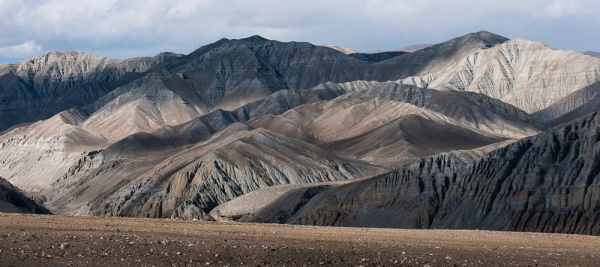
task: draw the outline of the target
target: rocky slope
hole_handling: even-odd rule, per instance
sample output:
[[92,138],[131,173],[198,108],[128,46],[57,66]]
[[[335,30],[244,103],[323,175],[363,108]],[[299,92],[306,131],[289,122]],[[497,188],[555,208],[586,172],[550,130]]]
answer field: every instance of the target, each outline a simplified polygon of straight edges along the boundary
[[389,166],[398,165],[408,159],[413,159],[445,151],[471,149],[510,139],[517,139],[537,133],[540,126],[527,114],[514,107],[493,99],[477,94],[458,92],[444,92],[388,82],[389,83],[375,83],[360,91],[343,95],[330,101],[300,106],[281,115],[282,119],[297,125],[307,133],[324,142],[324,148],[341,156],[359,159],[376,164]]
[[51,213],[47,209],[43,207],[27,196],[17,188],[12,185],[7,181],[4,178],[0,177],[0,213],[26,213],[47,214]]
[[325,45],[322,47],[324,47],[336,50],[345,54],[354,54],[359,52],[355,50],[353,50],[355,49],[342,47],[335,45]]
[[411,77],[402,82],[422,87],[449,90],[470,91],[484,94],[516,106],[531,113],[544,109],[570,94],[600,81],[600,59],[571,51],[554,50],[541,43],[518,39],[514,39],[489,49],[478,51],[462,59],[448,68],[419,77]]
[[[383,54],[359,59],[330,48],[299,42],[276,42],[257,36],[236,40],[223,39],[203,47],[186,56],[168,53],[164,53],[155,57],[123,60],[114,60],[89,54],[72,52],[64,53],[51,53],[35,58],[11,64],[0,65],[0,132],[17,124],[48,118],[67,109],[89,105],[83,109],[88,116],[120,96],[142,86],[162,87],[165,94],[173,94],[174,102],[182,101],[195,111],[201,113],[217,109],[231,110],[268,96],[275,91],[286,89],[296,90],[310,88],[325,82],[337,83],[358,80],[392,80],[418,74],[412,66],[418,60],[420,65],[448,65],[450,59],[473,52],[477,49],[492,46],[505,40],[497,35],[477,33],[464,36],[432,49],[419,51],[412,55],[383,64],[389,58],[400,54]],[[145,75],[152,75],[154,79],[148,79]]]
[[433,45],[434,44],[414,44],[416,45],[411,45],[403,47],[396,49],[396,51],[409,52],[409,53],[413,52],[429,47]]
[[[409,186],[399,188],[393,181],[385,192],[370,191],[372,197],[380,196],[396,206],[397,193],[416,189],[412,180],[426,180],[451,171],[448,177],[467,177],[482,157],[494,157],[491,151],[507,145],[516,146],[526,141],[516,141],[537,134],[547,127],[569,122],[577,117],[596,111],[599,104],[595,59],[581,54],[553,50],[536,43],[508,39],[486,32],[477,32],[409,53],[345,54],[330,48],[299,42],[277,42],[257,36],[236,40],[223,39],[185,55],[163,54],[153,58],[117,61],[84,54],[68,53],[2,66],[4,77],[14,83],[0,83],[3,100],[21,97],[28,103],[37,99],[31,88],[38,88],[51,108],[30,109],[39,117],[0,133],[0,174],[19,188],[42,195],[46,206],[57,213],[193,219],[211,219],[210,213],[215,207],[252,192],[258,192],[239,199],[238,203],[265,194],[269,187],[292,188],[289,194],[276,188],[262,205],[269,212],[252,214],[273,222],[308,222],[313,218],[320,224],[353,225],[352,219],[333,220],[327,215],[309,213],[309,207],[321,207],[321,197],[343,189],[350,194],[335,198],[348,208],[361,210],[362,200],[355,200],[355,190],[368,190],[371,183],[404,175]],[[410,225],[396,222],[397,210],[388,215],[376,215],[382,219],[374,226],[446,227],[446,222]],[[444,170],[430,175],[411,163],[432,155]],[[433,190],[423,185],[423,191],[407,192],[439,206],[447,202],[423,198]],[[406,171],[340,185],[353,179],[390,171],[395,168]],[[433,182],[439,195],[443,179]],[[541,164],[534,172],[550,173]],[[21,63],[30,75],[16,71]],[[525,95],[531,100],[512,101]],[[451,187],[444,194],[458,194]],[[20,122],[4,121],[8,127]],[[536,164],[549,163],[535,158]],[[416,218],[425,222],[422,212]],[[525,112],[519,106],[532,108]],[[487,177],[487,171],[476,177]],[[32,122],[45,116],[49,119]]]
[[71,165],[90,152],[105,147],[110,144],[110,140],[97,133],[88,131],[77,126],[83,121],[84,116],[74,111],[64,111],[45,121],[40,121],[30,125],[12,130],[0,136],[0,172],[12,183],[24,190],[31,191],[38,191],[47,187],[64,175]]
[[[105,113],[97,112],[88,118],[74,111],[61,113],[50,120],[13,130],[1,137],[0,169],[14,183],[31,191],[41,191],[48,199],[50,208],[56,211],[83,214],[88,213],[87,204],[99,202],[117,191],[127,191],[126,185],[140,179],[158,179],[157,173],[150,170],[157,165],[177,163],[184,159],[176,156],[190,147],[217,141],[213,135],[246,121],[247,127],[266,130],[270,133],[283,136],[291,143],[296,142],[317,147],[358,169],[382,169],[377,167],[363,168],[357,159],[379,165],[397,166],[420,157],[446,151],[472,149],[509,139],[519,138],[537,133],[539,127],[530,116],[514,107],[482,95],[455,91],[449,92],[418,88],[393,82],[385,83],[359,81],[340,84],[326,83],[311,89],[297,91],[281,90],[264,99],[253,102],[232,111],[216,110],[185,123],[173,126],[166,125],[150,133],[137,133],[115,142],[117,135],[125,136],[129,124],[148,121],[124,116],[124,120],[105,124],[116,128],[93,128],[95,118]],[[230,159],[236,152],[222,153],[218,161],[229,162],[231,168],[240,168],[246,173],[254,172],[246,168],[244,161]],[[203,218],[211,208],[236,196],[232,194],[218,197],[218,203],[202,204],[202,212],[194,211],[193,218]],[[98,206],[94,213],[139,216],[141,211],[122,211],[118,208]],[[287,173],[288,180],[303,179],[303,172],[324,173],[323,167],[313,166],[298,173]],[[272,163],[282,156],[271,156],[260,164]],[[358,171],[344,177],[356,177],[372,171]],[[304,144],[293,150],[300,155],[306,148]],[[226,186],[228,180],[218,180],[214,186]],[[251,154],[248,159],[261,158],[260,154]],[[282,163],[274,169],[282,170],[288,168]],[[163,216],[162,213],[145,213],[149,216]],[[205,158],[204,152],[198,152],[197,158]],[[274,173],[268,173],[269,179],[275,179]],[[331,159],[330,154],[317,157]]]
[[591,51],[587,51],[585,52],[584,53],[584,54],[597,57],[600,57],[600,52]]
[[575,109],[572,110],[567,113],[548,122],[547,125],[552,127],[566,123],[567,123],[576,119],[598,111],[600,110],[600,95],[596,95],[596,96],[590,99],[585,103]]
[[[193,219],[207,219],[206,214],[217,205],[254,190],[279,184],[296,184],[343,180],[381,172],[382,168],[356,161],[346,160],[331,154],[313,145],[260,128],[256,129],[242,123],[235,123],[205,141],[181,150],[166,158],[156,160],[157,155],[145,156],[126,160],[105,158],[103,164],[83,177],[74,176],[66,179],[75,179],[74,191],[55,201],[58,205],[64,205],[63,209],[71,209],[72,213],[107,215]],[[149,162],[143,168],[138,161]],[[140,170],[135,170],[131,165],[135,165]]]
[[169,53],[160,54],[154,57],[116,60],[90,54],[75,52],[52,52],[38,57],[21,61],[16,63],[0,65],[0,132],[17,124],[48,118],[57,113],[76,106],[83,106],[106,94],[119,85],[135,79],[145,72],[167,61],[180,57],[181,55]]
[[443,92],[415,87],[392,82],[384,83],[359,81],[341,84],[327,83],[308,90],[296,92],[285,90],[279,91],[266,99],[254,102],[234,111],[217,110],[184,124],[173,127],[166,127],[149,134],[136,134],[113,145],[109,149],[124,151],[145,151],[170,149],[205,140],[217,131],[234,122],[246,122],[253,127],[259,127],[320,146],[340,156],[366,160],[374,164],[396,165],[408,158],[416,158],[446,151],[479,147],[508,139],[517,139],[537,133],[541,127],[532,117],[514,107],[482,95],[459,92]]
[[593,104],[592,100],[600,96],[600,82],[595,83],[582,89],[576,91],[562,98],[551,105],[543,109],[532,114],[538,121],[554,126],[559,125],[555,123],[550,123],[551,121],[555,121],[577,109],[586,109],[586,107],[581,107],[586,105],[588,109],[593,109],[586,113],[582,113],[576,116],[571,116],[572,119],[594,112],[594,105],[597,109],[598,106]]
[[[194,144],[208,139],[215,133],[236,122],[244,122],[259,116],[271,114],[280,114],[298,105],[332,99],[344,93],[364,89],[369,83],[360,82],[340,85],[329,83],[298,92],[287,90],[278,91],[267,98],[243,106],[233,111],[216,110],[192,120],[184,116],[187,105],[179,105],[169,100],[180,99],[162,87],[147,83],[115,98],[90,116],[77,110],[71,110],[60,113],[45,121],[41,121],[25,127],[17,128],[0,136],[0,172],[13,183],[22,188],[31,191],[39,191],[62,179],[71,168],[92,153],[105,149],[108,153],[135,157],[140,154],[179,148],[185,145]],[[172,113],[171,120],[165,119]]]
[[390,51],[386,52],[366,53],[354,53],[349,55],[353,57],[364,61],[375,62],[380,62],[396,57],[406,54],[406,52],[400,51]]
[[427,158],[410,167],[374,178],[336,187],[314,197],[286,222],[302,224],[418,228],[472,229],[555,232],[600,235],[599,209],[600,195],[597,189],[600,177],[600,131],[600,113],[595,113],[577,120],[491,152],[475,164],[457,165],[453,158],[446,155]]
[[451,66],[455,65],[455,63],[476,52],[490,48],[506,42],[510,39],[485,31],[472,33],[438,44],[379,63],[378,68],[374,68],[371,73],[372,77],[366,77],[365,80],[372,80],[387,81],[396,80],[413,76],[420,76],[441,71]]

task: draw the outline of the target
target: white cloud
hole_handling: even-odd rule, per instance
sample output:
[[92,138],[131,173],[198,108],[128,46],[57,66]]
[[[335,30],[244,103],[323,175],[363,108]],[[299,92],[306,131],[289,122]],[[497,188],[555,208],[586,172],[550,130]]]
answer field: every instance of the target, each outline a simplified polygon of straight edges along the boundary
[[583,11],[581,4],[579,0],[554,0],[548,5],[542,9],[538,15],[541,17],[545,17],[558,18],[567,15],[572,15],[577,14]]
[[22,43],[17,45],[0,47],[0,57],[11,58],[21,58],[33,56],[38,54],[42,51],[42,47],[33,41],[26,41]]

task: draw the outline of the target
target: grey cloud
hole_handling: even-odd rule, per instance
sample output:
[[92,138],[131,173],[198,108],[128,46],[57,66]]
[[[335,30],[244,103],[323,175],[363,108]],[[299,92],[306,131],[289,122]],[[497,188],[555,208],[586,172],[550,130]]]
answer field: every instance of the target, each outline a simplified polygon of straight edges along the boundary
[[[600,50],[600,18],[593,10],[600,10],[600,2],[592,0],[517,0],[495,1],[465,0],[337,0],[303,1],[268,0],[258,1],[235,0],[63,0],[0,0],[0,30],[7,38],[0,40],[0,47],[5,47],[33,40],[45,50],[79,50],[118,58],[156,54],[162,51],[189,53],[200,46],[224,37],[239,38],[255,34],[284,41],[307,41],[320,44],[335,44],[363,51],[392,49],[416,43],[436,43],[477,30],[487,30],[512,38],[516,37],[541,41],[555,48],[579,50]],[[7,55],[0,55],[0,61]]]

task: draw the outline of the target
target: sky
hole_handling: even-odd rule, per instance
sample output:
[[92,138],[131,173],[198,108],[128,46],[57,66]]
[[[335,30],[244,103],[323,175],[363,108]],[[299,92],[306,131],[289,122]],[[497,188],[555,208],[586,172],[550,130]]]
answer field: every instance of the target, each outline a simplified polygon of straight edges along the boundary
[[187,54],[202,46],[224,38],[236,39],[256,35],[282,41],[306,41],[316,44],[333,44],[362,51],[384,51],[419,43],[438,43],[472,32],[486,30],[510,38],[520,38],[542,42],[556,49],[583,51],[600,51],[600,1],[595,0],[342,0],[174,0],[0,0],[0,62],[10,62],[52,51],[82,51],[115,58],[150,56],[166,51]]

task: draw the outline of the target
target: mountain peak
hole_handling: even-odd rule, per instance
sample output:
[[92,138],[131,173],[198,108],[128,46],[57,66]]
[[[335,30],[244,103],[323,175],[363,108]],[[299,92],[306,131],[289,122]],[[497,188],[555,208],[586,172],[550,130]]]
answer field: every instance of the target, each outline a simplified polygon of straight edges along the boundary
[[509,40],[509,39],[500,35],[492,33],[488,31],[477,31],[479,32],[470,33],[464,36],[457,38],[475,38],[488,42],[495,44],[503,43]]
[[261,36],[257,35],[253,35],[253,36],[248,37],[240,39],[240,40],[245,41],[251,43],[261,43],[269,41],[269,40]]
[[323,45],[323,47],[325,47],[336,50],[345,54],[351,54],[358,53],[358,51],[354,50],[355,49],[342,47],[335,45]]
[[509,44],[513,44],[530,45],[538,45],[546,47],[548,47],[547,45],[541,42],[518,38],[513,38],[515,39],[511,39],[505,43]]
[[41,60],[46,61],[70,60],[84,58],[88,59],[99,60],[106,59],[106,57],[100,56],[94,54],[82,52],[73,51],[61,52],[56,51],[52,51],[45,54],[21,61],[22,62],[32,62]]

